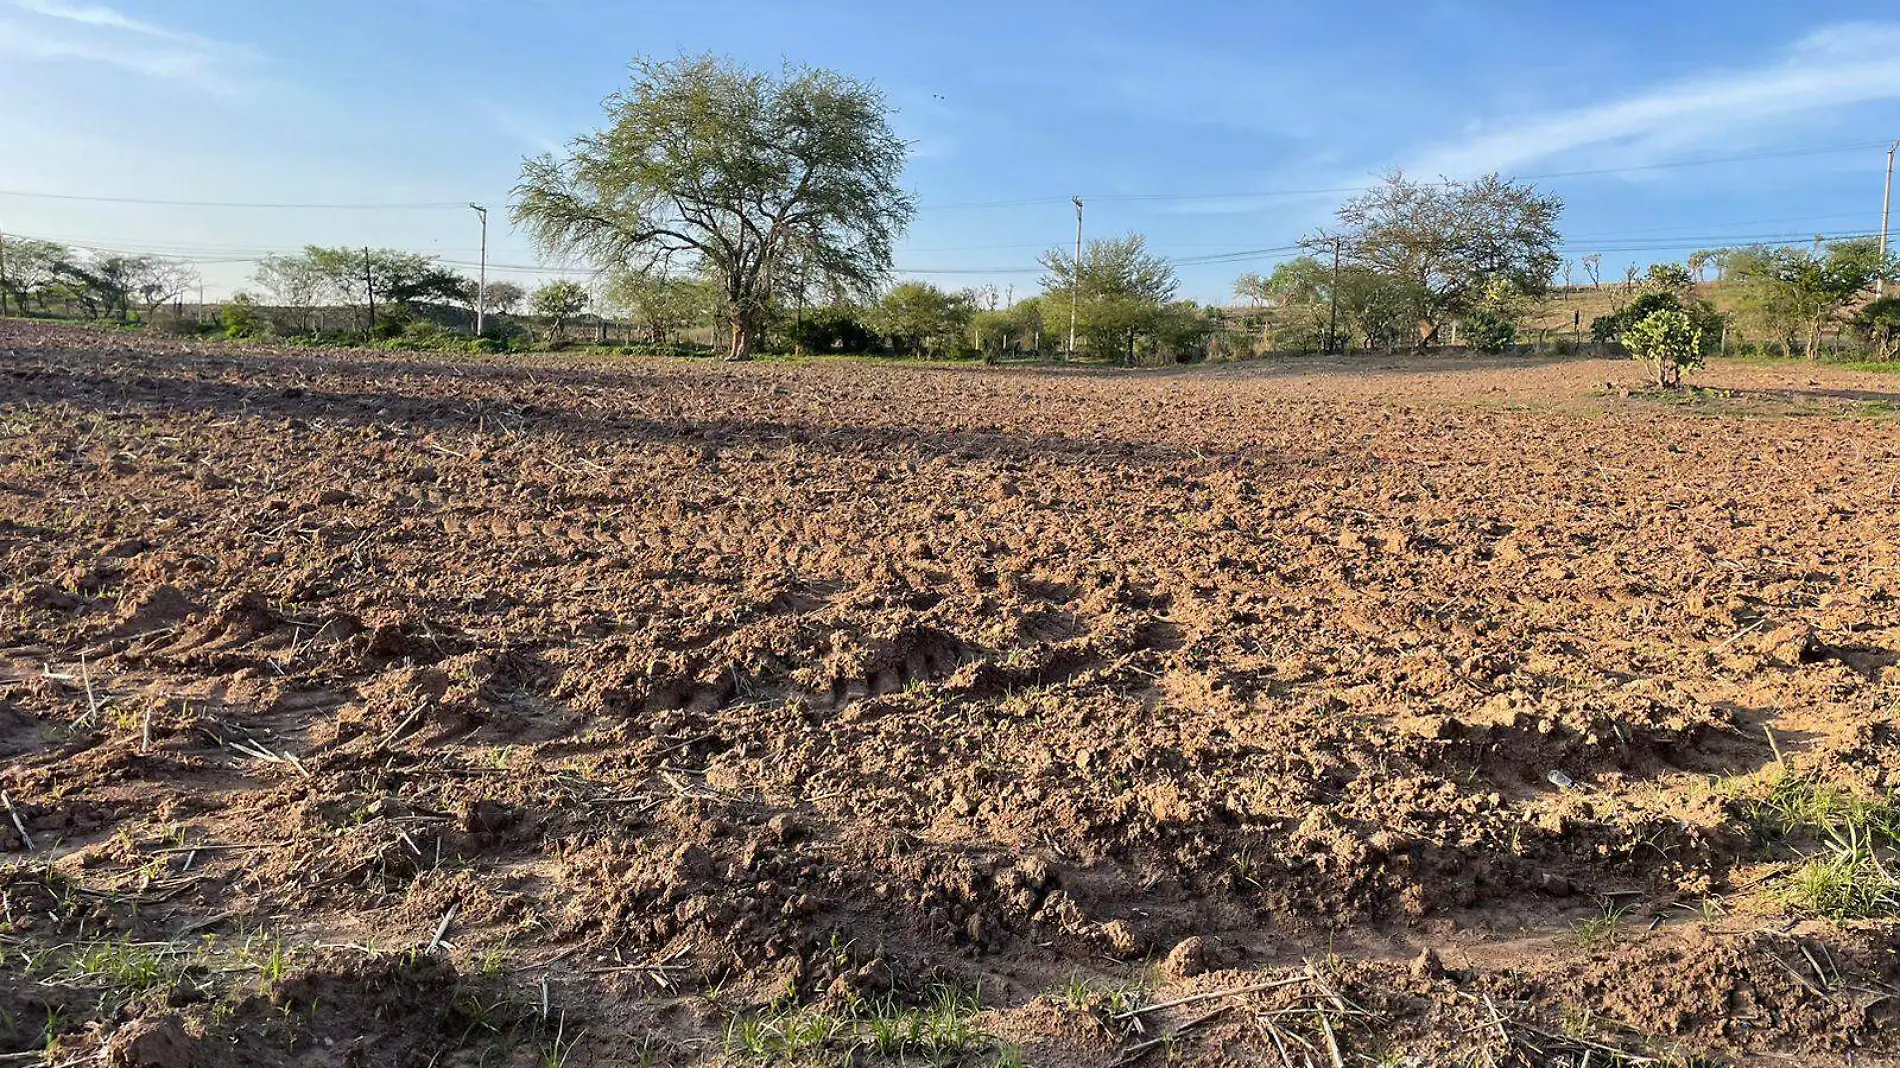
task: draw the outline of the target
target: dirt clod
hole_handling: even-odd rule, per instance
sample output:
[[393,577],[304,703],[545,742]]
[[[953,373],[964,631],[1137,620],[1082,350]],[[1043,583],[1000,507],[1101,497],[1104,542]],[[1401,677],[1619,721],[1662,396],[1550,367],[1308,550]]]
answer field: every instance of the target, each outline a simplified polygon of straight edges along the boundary
[[168,1014],[136,1020],[116,1031],[106,1049],[106,1063],[114,1068],[208,1068],[214,1063],[209,1055],[210,1051],[187,1034],[183,1022],[178,1016]]
[[1164,973],[1175,978],[1190,978],[1206,972],[1209,966],[1207,949],[1205,940],[1198,936],[1192,936],[1177,943],[1169,952],[1163,962]]

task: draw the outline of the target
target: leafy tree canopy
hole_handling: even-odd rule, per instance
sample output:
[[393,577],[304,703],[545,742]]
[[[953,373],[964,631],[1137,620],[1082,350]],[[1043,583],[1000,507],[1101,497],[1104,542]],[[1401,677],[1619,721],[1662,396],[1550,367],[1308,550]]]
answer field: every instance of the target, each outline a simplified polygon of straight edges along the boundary
[[1420,325],[1420,345],[1429,344],[1443,321],[1482,306],[1482,298],[1495,279],[1508,281],[1529,298],[1542,297],[1561,263],[1557,222],[1563,208],[1560,198],[1539,192],[1531,185],[1502,180],[1496,174],[1472,181],[1415,182],[1394,171],[1376,188],[1349,201],[1337,211],[1338,228],[1309,237],[1304,244],[1313,250],[1338,248],[1343,262],[1401,282]]
[[1044,254],[1040,261],[1045,271],[1042,281],[1043,311],[1052,318],[1048,328],[1059,332],[1065,329],[1072,299],[1075,307],[1079,335],[1089,351],[1098,356],[1132,355],[1139,337],[1158,338],[1165,310],[1173,301],[1180,285],[1171,264],[1148,250],[1145,238],[1137,233],[1122,237],[1091,240],[1084,250],[1077,287],[1076,264],[1070,250],[1055,247]]
[[895,286],[877,305],[876,319],[880,327],[896,346],[913,354],[942,351],[958,344],[967,332],[975,312],[975,303],[968,292],[949,292],[928,283],[912,281]]
[[590,299],[587,290],[576,282],[565,280],[560,280],[545,284],[536,289],[531,298],[531,304],[535,314],[549,320],[556,335],[564,336],[568,322],[586,310]]
[[630,316],[646,328],[653,342],[660,343],[679,330],[710,320],[717,311],[719,298],[713,286],[697,278],[654,273],[623,271],[609,276],[604,293],[608,306]]
[[1724,258],[1724,274],[1739,285],[1743,315],[1781,336],[1785,348],[1791,353],[1796,334],[1805,334],[1805,350],[1810,359],[1818,357],[1822,329],[1833,322],[1880,278],[1895,278],[1897,268],[1892,258],[1883,258],[1876,239],[1839,241],[1820,251],[1794,247],[1729,249]]
[[731,327],[730,358],[746,359],[777,293],[795,276],[801,287],[818,281],[868,296],[892,269],[892,247],[915,213],[912,199],[898,185],[908,151],[889,124],[890,107],[872,85],[827,71],[788,65],[776,74],[761,73],[709,55],[669,60],[635,59],[631,85],[606,101],[606,127],[574,141],[564,156],[545,155],[525,161],[512,213],[545,253],[580,256],[598,268],[650,273],[677,262],[717,282]]

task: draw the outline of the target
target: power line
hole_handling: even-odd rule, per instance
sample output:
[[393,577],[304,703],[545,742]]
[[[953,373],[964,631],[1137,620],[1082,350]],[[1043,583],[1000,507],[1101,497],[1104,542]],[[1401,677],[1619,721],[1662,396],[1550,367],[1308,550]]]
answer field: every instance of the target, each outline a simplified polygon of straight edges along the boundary
[[[1513,181],[1535,181],[1649,171],[1853,152],[1887,145],[1884,141],[1822,146],[1729,156],[1512,176]],[[1260,190],[1217,193],[1172,193],[1168,192],[1097,194],[1087,199],[1109,202],[1174,202],[1356,194],[1369,191],[1376,186]],[[1036,197],[1012,200],[925,205],[918,210],[966,210],[1045,205],[1065,202],[1062,197]],[[1419,182],[1423,185],[1446,185],[1449,180]]]
[[1796,231],[1790,232],[1736,235],[1703,238],[1681,237],[1664,238],[1655,243],[1599,242],[1581,243],[1566,239],[1564,247],[1574,250],[1588,249],[1593,252],[1634,252],[1676,249],[1695,249],[1725,246],[1771,246],[1807,243],[1818,237],[1825,242],[1834,242],[1863,239],[1877,236],[1879,231],[1840,231],[1830,232]]
[[[464,210],[467,201],[320,203],[216,201],[71,194],[29,190],[0,190],[0,197],[93,203],[248,210],[320,210],[343,211],[420,210]],[[1513,176],[1516,181],[1533,181],[1694,167],[1852,152],[1887,145],[1884,141],[1822,146],[1727,156]],[[1218,193],[1196,192],[1165,192],[1097,194],[1088,199],[1110,202],[1169,202],[1351,194],[1365,192],[1372,186],[1261,190]],[[1064,204],[1071,198],[1064,196],[1036,196],[1017,199],[923,205],[919,211],[987,209]],[[1444,182],[1425,182],[1430,186]]]
[[1773,224],[1802,223],[1866,218],[1867,213],[1862,211],[1820,215],[1785,216],[1767,219],[1739,220],[1716,223],[1689,225],[1674,225],[1583,236],[1566,236],[1565,241],[1569,243],[1623,240],[1635,237],[1661,236],[1695,232],[1704,227],[1719,228],[1769,225]]
[[447,210],[465,208],[465,202],[359,203],[276,203],[176,200],[82,195],[19,190],[0,190],[0,197],[151,206],[279,210]]
[[1813,156],[1861,151],[1871,147],[1878,147],[1885,142],[1860,143],[1744,155],[1583,170],[1520,176],[1514,180],[1527,181],[1621,173],[1628,173],[1685,167]]

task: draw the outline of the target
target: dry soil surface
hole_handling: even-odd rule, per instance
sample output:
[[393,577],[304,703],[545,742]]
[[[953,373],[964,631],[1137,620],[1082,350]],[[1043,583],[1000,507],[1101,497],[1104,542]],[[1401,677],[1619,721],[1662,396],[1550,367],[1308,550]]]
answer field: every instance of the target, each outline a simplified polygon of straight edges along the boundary
[[1891,920],[1826,920],[1792,904],[1785,885],[1813,843],[1766,834],[1754,798],[1805,781],[1876,799],[1900,784],[1894,724],[1900,641],[1900,380],[1803,368],[1717,367],[1684,399],[1645,395],[1631,363],[1364,358],[1134,373],[428,356],[229,347],[0,321],[0,850],[0,1046],[14,1063],[147,1065],[920,1064],[1636,1064],[1660,1056],[1761,1064],[1896,1064],[1900,977]]

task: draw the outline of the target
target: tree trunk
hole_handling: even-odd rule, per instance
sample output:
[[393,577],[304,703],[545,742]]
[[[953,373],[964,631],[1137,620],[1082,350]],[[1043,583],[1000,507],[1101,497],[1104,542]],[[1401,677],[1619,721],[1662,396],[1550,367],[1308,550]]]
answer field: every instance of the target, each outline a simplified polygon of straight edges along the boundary
[[751,358],[754,339],[754,328],[748,317],[742,314],[735,314],[731,321],[731,343],[727,359],[732,362],[745,361]]

